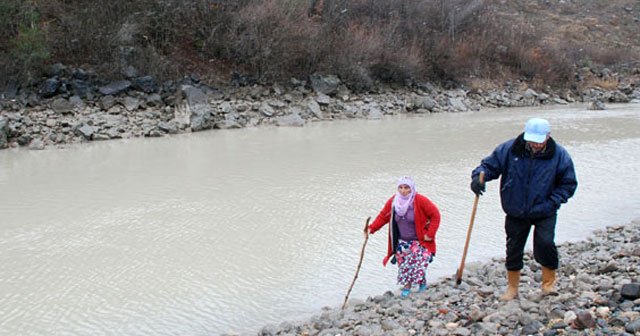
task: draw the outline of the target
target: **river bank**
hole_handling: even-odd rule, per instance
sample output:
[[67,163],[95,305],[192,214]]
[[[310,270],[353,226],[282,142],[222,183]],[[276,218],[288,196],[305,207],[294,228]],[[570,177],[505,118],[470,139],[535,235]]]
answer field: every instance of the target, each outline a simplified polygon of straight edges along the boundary
[[486,263],[467,264],[461,285],[454,287],[454,280],[449,277],[431,283],[425,294],[413,292],[408,298],[400,298],[398,289],[364,300],[351,299],[345,309],[325,307],[321,313],[301,322],[284,322],[279,325],[269,325],[262,328],[258,335],[436,335],[636,335],[640,335],[640,218],[626,225],[609,227],[605,230],[597,230],[584,241],[558,244],[561,260],[556,287],[560,295],[541,297],[540,292],[541,272],[530,251],[525,252],[525,265],[521,278],[519,299],[505,303],[498,300],[506,285],[506,277],[502,258],[495,258]]
[[579,76],[608,85],[587,85],[582,89],[551,90],[535,90],[523,82],[508,82],[500,89],[487,89],[460,87],[451,89],[425,83],[407,87],[382,85],[367,93],[353,93],[335,75],[315,75],[306,80],[292,79],[288,87],[245,84],[241,78],[237,78],[226,88],[216,88],[200,81],[197,76],[186,77],[181,80],[159,83],[151,76],[134,77],[114,82],[102,82],[90,73],[81,69],[68,69],[61,65],[54,69],[52,77],[42,82],[38,91],[8,90],[0,94],[0,149],[23,147],[34,149],[84,142],[140,137],[161,137],[167,135],[208,130],[266,126],[286,126],[301,127],[310,122],[349,119],[381,119],[388,115],[470,111],[498,107],[518,107],[578,103],[589,103],[591,109],[606,109],[606,103],[640,102],[640,79],[631,76],[624,78],[610,71],[582,69]]

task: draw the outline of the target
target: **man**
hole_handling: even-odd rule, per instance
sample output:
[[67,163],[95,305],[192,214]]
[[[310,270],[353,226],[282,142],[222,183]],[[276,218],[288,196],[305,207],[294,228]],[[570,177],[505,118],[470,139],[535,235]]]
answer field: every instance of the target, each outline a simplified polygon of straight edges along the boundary
[[508,287],[501,299],[507,301],[517,297],[525,245],[532,226],[534,227],[534,256],[536,261],[542,265],[542,294],[547,295],[555,292],[554,287],[558,265],[558,253],[554,240],[557,211],[575,192],[577,185],[576,177],[572,160],[567,151],[550,137],[550,126],[548,120],[533,118],[527,121],[524,132],[517,137],[497,146],[491,155],[483,159],[480,165],[472,171],[471,189],[477,195],[481,195],[485,190],[485,184],[479,179],[480,172],[484,172],[485,181],[491,181],[501,176],[500,185],[501,204],[506,216],[505,221],[506,241],[506,264],[508,279]]

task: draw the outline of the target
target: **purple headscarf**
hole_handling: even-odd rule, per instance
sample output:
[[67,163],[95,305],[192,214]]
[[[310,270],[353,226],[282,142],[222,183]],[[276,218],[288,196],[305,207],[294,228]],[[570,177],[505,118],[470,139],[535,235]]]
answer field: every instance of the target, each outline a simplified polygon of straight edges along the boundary
[[406,196],[402,196],[398,190],[393,202],[394,209],[397,214],[401,216],[405,215],[410,205],[412,205],[416,193],[415,186],[415,182],[410,178],[412,177],[404,176],[398,180],[397,187],[401,185],[407,185],[411,188],[411,193]]

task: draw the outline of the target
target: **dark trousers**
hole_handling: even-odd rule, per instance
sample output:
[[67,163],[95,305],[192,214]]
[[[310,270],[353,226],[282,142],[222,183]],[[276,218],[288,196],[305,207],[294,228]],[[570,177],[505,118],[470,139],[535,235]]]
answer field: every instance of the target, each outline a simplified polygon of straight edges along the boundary
[[505,229],[507,238],[506,247],[506,266],[507,270],[515,271],[523,269],[523,263],[524,249],[531,227],[534,226],[533,248],[535,260],[543,266],[554,270],[558,268],[558,253],[554,240],[557,215],[544,218],[532,220],[528,219],[520,219],[513,217],[507,215],[505,219]]

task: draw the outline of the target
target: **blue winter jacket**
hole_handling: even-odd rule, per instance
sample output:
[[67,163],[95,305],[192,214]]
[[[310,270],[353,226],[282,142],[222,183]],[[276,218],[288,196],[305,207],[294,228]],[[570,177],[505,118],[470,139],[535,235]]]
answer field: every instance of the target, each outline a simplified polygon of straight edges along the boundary
[[547,217],[556,214],[562,203],[566,203],[569,198],[573,195],[577,187],[577,182],[573,162],[568,152],[551,138],[548,139],[546,150],[541,154],[533,155],[527,150],[523,133],[517,137],[497,146],[491,155],[482,160],[480,166],[473,170],[472,177],[478,175],[481,171],[485,171],[485,181],[490,181],[502,176],[500,182],[500,191],[502,207],[506,214],[520,219],[535,219]]

